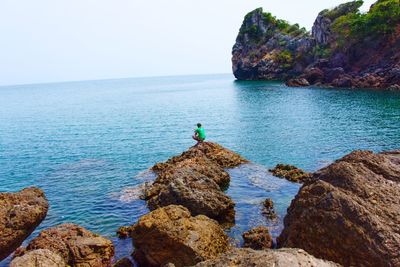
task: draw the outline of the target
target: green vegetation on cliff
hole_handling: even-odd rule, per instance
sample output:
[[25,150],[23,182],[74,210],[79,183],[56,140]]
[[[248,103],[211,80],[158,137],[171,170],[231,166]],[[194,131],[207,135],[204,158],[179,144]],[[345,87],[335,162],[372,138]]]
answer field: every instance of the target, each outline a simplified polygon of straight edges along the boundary
[[[355,12],[351,12],[346,15],[340,16],[333,22],[333,31],[338,34],[340,39],[342,42],[355,41],[369,37],[379,37],[383,35],[389,35],[395,32],[400,22],[400,0],[379,0],[373,5],[368,13],[361,13],[358,8]],[[362,4],[362,1],[355,1],[354,3]]]
[[[294,37],[303,36],[309,33],[307,31],[304,27],[300,27],[299,24],[290,24],[287,20],[278,19],[269,12],[263,12],[263,8],[258,8],[246,14],[242,27],[240,29],[239,34],[242,38],[246,33],[250,39],[257,42],[261,41],[264,35],[272,35],[275,30],[277,29],[284,34],[286,34]],[[262,21],[266,31],[264,32],[261,27],[253,22],[252,24],[252,17],[256,14],[260,14],[262,18]]]

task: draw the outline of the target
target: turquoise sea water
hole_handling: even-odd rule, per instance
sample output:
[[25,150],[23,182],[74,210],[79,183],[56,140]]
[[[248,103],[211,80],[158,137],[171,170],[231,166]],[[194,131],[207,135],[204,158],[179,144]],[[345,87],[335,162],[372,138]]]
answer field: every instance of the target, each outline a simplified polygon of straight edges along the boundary
[[[235,82],[231,75],[210,75],[94,81],[0,87],[0,191],[17,191],[25,187],[35,185],[40,187],[45,191],[51,207],[45,220],[29,238],[35,237],[40,230],[65,222],[73,222],[110,238],[115,242],[118,257],[129,255],[132,249],[130,240],[120,241],[115,237],[115,230],[120,226],[133,223],[147,211],[144,201],[138,200],[138,185],[153,176],[145,171],[158,161],[163,161],[185,150],[193,144],[191,138],[196,122],[203,122],[208,139],[219,143],[241,154],[254,163],[230,170],[232,182],[227,192],[237,204],[236,211],[237,225],[228,232],[233,239],[239,239],[242,232],[253,226],[264,224],[269,226],[275,237],[281,229],[281,221],[291,200],[297,192],[299,185],[273,177],[266,170],[278,163],[290,163],[310,171],[316,170],[355,149],[385,150],[400,148],[400,93],[362,90],[303,88],[289,88],[278,82]],[[270,223],[261,214],[261,203],[268,196],[275,201],[280,220]],[[9,260],[4,260],[0,266],[7,266]]]

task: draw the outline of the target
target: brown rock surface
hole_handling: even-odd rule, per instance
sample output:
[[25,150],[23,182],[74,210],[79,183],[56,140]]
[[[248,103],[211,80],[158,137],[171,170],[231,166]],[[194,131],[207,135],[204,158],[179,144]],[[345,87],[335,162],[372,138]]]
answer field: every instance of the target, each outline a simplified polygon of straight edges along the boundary
[[340,265],[331,262],[318,259],[300,249],[291,249],[285,248],[283,249],[275,250],[271,249],[258,251],[250,249],[234,249],[223,255],[215,259],[198,263],[195,267],[250,267],[248,266],[257,267],[339,267]]
[[11,263],[9,267],[67,267],[67,265],[64,261],[60,255],[47,249],[39,249],[33,250],[28,252],[22,256],[14,258]]
[[291,79],[286,82],[286,85],[290,87],[305,87],[310,85],[310,83],[304,78],[293,78],[295,79]]
[[133,230],[131,235],[135,249],[134,256],[137,261],[144,266],[162,266],[168,263],[173,263],[176,267],[193,265],[201,261],[214,258],[228,249],[228,238],[217,222],[201,214],[193,218],[187,208],[181,206],[171,205],[166,207],[160,208],[140,218],[138,222],[133,226]]
[[281,164],[277,164],[274,168],[269,170],[274,176],[287,179],[288,180],[294,182],[302,183],[306,182],[311,181],[311,174],[306,172],[301,169],[296,167],[297,166]]
[[152,169],[157,172],[163,171],[165,169],[170,167],[174,167],[177,163],[182,161],[185,159],[190,159],[199,157],[204,156],[208,159],[214,162],[218,165],[223,168],[230,168],[235,167],[243,163],[249,162],[238,154],[230,150],[225,148],[218,144],[210,142],[204,142],[196,146],[192,147],[178,156],[173,157],[164,163],[159,163],[155,165]]
[[118,237],[122,239],[129,237],[132,230],[132,227],[130,226],[122,226],[118,228],[117,232],[116,232]]
[[196,215],[203,214],[222,223],[234,221],[234,204],[231,198],[224,194],[222,190],[229,184],[230,178],[228,173],[223,169],[236,166],[247,161],[237,154],[217,144],[209,142],[204,142],[197,146],[191,148],[179,156],[174,157],[163,163],[157,163],[152,169],[157,172],[158,176],[154,183],[145,190],[145,198],[148,202],[148,206],[152,210],[173,204],[182,205],[189,209],[192,215]]
[[324,78],[324,73],[321,69],[312,67],[313,68],[309,68],[305,69],[303,75],[299,78],[305,78],[310,84],[321,83],[323,82]]
[[121,259],[116,262],[113,266],[114,267],[134,267],[133,263],[131,261],[128,257],[125,257]]
[[46,216],[48,209],[48,202],[42,190],[33,187],[24,189],[22,191],[15,193],[0,193],[0,261],[5,258],[21,245],[23,241],[27,238],[42,221]]
[[26,249],[26,252],[39,249],[46,249],[51,251],[60,255],[68,265],[79,267],[97,267],[110,266],[112,258],[114,255],[114,248],[113,243],[109,240],[93,233],[78,225],[72,224],[62,224],[55,227],[47,229],[41,232],[38,237],[34,238],[29,244]]
[[278,246],[283,247],[300,247],[314,256],[334,261],[347,266],[400,266],[400,151],[385,152],[377,154],[370,151],[355,151],[314,174],[314,178],[319,180],[311,184],[303,185],[295,199],[291,203],[284,221],[285,228],[278,239]]
[[272,247],[272,238],[267,227],[263,226],[258,226],[242,234],[244,242],[243,247],[250,248],[257,250],[259,250],[268,249]]
[[263,205],[262,214],[268,218],[269,220],[273,220],[277,218],[277,215],[275,211],[273,202],[271,198],[267,198],[263,203]]

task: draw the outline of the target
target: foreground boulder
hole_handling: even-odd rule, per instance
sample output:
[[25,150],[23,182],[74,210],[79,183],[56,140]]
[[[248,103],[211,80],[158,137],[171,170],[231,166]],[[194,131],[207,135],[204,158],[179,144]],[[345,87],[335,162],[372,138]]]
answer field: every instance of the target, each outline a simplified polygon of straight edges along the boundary
[[315,182],[302,187],[288,209],[288,213],[284,220],[284,229],[278,240],[278,247],[298,247],[303,249],[314,256],[338,262],[346,266],[400,266],[400,151],[387,152],[376,154],[370,151],[355,151],[314,174]]
[[244,242],[243,247],[250,248],[257,250],[269,249],[273,246],[272,238],[267,227],[263,226],[258,226],[246,232],[242,235]]
[[14,258],[10,264],[10,267],[64,267],[68,266],[64,261],[60,255],[56,253],[46,249],[39,249],[33,250],[28,252],[22,256]]
[[272,250],[272,249],[257,251],[250,249],[235,249],[215,259],[202,262],[194,266],[199,267],[224,267],[228,266],[245,267],[251,266],[256,267],[332,267],[339,267],[340,265],[331,262],[318,259],[308,254],[304,250],[298,249],[286,249]]
[[78,225],[72,224],[62,224],[55,227],[47,229],[41,232],[38,237],[34,238],[29,244],[26,249],[26,252],[42,249],[48,250],[61,256],[65,263],[71,266],[82,267],[97,267],[110,266],[112,258],[114,255],[114,248],[113,243],[109,240],[93,233]]
[[133,225],[131,235],[135,249],[134,254],[134,258],[143,266],[163,266],[168,263],[173,263],[176,267],[193,265],[201,261],[214,258],[220,254],[226,252],[228,248],[228,238],[217,222],[202,215],[192,217],[188,209],[181,206],[171,205],[166,207],[160,208],[140,218],[137,224]]
[[48,209],[48,202],[42,190],[33,187],[24,189],[22,191],[15,193],[0,193],[0,261],[5,258],[21,245],[23,241],[27,238],[42,221],[46,216]]
[[145,190],[145,197],[151,210],[173,204],[186,206],[193,215],[203,214],[222,223],[234,221],[234,204],[231,198],[224,194],[223,191],[229,184],[230,179],[229,175],[223,168],[235,167],[247,161],[237,154],[217,144],[209,142],[204,142],[190,149],[179,156],[174,157],[163,163],[158,163],[151,169],[159,175],[154,183]]
[[293,165],[277,164],[274,168],[269,170],[274,176],[287,179],[288,180],[293,182],[302,183],[307,182],[312,180],[311,178],[311,174],[306,172],[299,168]]

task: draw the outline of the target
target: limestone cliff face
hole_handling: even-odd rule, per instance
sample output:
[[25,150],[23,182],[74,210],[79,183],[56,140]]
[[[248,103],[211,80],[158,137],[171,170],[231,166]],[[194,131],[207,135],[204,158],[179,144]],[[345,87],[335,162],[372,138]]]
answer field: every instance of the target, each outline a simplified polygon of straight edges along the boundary
[[[289,85],[305,86],[310,84],[323,85],[330,85],[338,87],[360,87],[387,88],[400,90],[400,16],[392,9],[400,7],[400,0],[378,0],[364,18],[371,20],[362,27],[360,20],[356,21],[360,31],[370,31],[376,29],[376,34],[363,33],[363,35],[351,32],[351,23],[362,16],[358,9],[364,2],[358,0],[343,4],[333,9],[321,11],[314,22],[311,34],[300,28],[297,24],[291,25],[284,21],[277,19],[268,13],[264,13],[261,8],[255,10],[246,15],[232,51],[233,73],[238,80],[287,80]],[[391,33],[382,34],[378,31],[386,30],[385,22],[392,29]],[[386,16],[384,23],[379,22],[379,16]],[[390,19],[387,23],[386,18]]]
[[324,10],[319,13],[313,25],[312,30],[312,36],[316,41],[317,45],[324,46],[330,45],[330,44],[334,43],[337,37],[335,33],[332,30],[332,24],[340,17],[348,14],[354,12],[356,12],[362,3],[357,1],[342,4],[331,10],[327,9]]
[[314,60],[312,53],[315,43],[309,34],[295,26],[286,25],[285,22],[272,17],[271,14],[263,12],[262,8],[259,8],[246,15],[232,52],[233,73],[237,79],[247,80],[268,79],[285,79],[300,73]]

